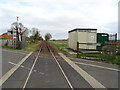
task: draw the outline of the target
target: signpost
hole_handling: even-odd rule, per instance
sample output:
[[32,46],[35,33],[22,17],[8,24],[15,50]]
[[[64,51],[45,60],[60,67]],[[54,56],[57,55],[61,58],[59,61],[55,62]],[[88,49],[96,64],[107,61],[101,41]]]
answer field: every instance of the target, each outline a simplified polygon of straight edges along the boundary
[[26,38],[25,40],[26,36],[27,28],[24,27],[23,24],[19,22],[19,18],[17,15],[17,22],[12,23],[11,25],[11,29],[7,31],[9,32],[8,33],[12,36],[13,41],[12,39],[12,44],[13,48],[19,48],[20,49],[25,48]]
[[17,40],[21,42],[21,35],[19,22],[18,18],[19,18],[17,15],[17,24],[18,34],[18,38],[20,39]]

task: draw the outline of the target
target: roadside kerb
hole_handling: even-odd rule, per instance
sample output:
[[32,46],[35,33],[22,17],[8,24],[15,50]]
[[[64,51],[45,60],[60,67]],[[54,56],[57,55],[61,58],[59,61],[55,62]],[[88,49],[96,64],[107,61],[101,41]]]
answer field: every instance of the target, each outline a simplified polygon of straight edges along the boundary
[[58,54],[69,64],[69,65],[83,77],[93,88],[107,88],[98,81],[94,78],[81,68],[72,61],[67,57],[63,54],[61,53]]

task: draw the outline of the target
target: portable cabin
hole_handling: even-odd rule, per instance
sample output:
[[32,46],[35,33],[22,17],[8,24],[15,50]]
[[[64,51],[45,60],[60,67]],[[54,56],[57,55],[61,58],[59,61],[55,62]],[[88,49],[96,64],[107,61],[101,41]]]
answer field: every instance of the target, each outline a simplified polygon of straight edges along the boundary
[[74,29],[68,32],[68,47],[74,50],[77,50],[77,42],[79,42],[79,49],[96,49],[97,37],[97,29],[85,28],[77,28],[75,29]]

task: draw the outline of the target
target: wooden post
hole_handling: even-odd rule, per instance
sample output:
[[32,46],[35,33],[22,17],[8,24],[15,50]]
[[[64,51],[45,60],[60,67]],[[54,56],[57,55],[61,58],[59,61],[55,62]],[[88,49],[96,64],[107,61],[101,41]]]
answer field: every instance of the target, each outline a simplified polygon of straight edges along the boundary
[[77,42],[77,58],[79,55],[79,42]]
[[115,42],[117,42],[117,32],[115,35]]
[[114,48],[114,53],[116,56],[116,48],[117,38],[117,34],[116,32],[115,37]]

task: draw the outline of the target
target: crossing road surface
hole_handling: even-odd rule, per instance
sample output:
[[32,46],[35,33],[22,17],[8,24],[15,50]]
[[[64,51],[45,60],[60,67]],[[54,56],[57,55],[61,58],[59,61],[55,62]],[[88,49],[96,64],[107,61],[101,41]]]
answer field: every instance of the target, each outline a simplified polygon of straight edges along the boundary
[[30,52],[20,51],[14,51],[10,50],[2,49],[2,75],[3,75],[9,71],[14,65],[10,64],[11,63],[17,63],[29,53]]
[[91,89],[95,90],[92,88],[102,88],[105,90],[107,90],[107,88],[116,88],[113,90],[118,90],[119,84],[119,77],[118,79],[119,73],[119,67],[116,65],[107,64],[102,62],[91,61],[89,60],[85,60],[74,58],[70,58],[61,53],[57,54],[49,44],[45,42],[43,42],[40,46],[38,52],[33,52],[17,51],[7,50],[3,49],[2,52],[3,59],[2,60],[2,76],[0,80],[0,85],[2,85],[3,90],[6,88],[22,88],[23,90],[27,88],[62,88],[60,89],[65,88],[70,90],[79,89],[85,89],[87,88],[91,90]]

